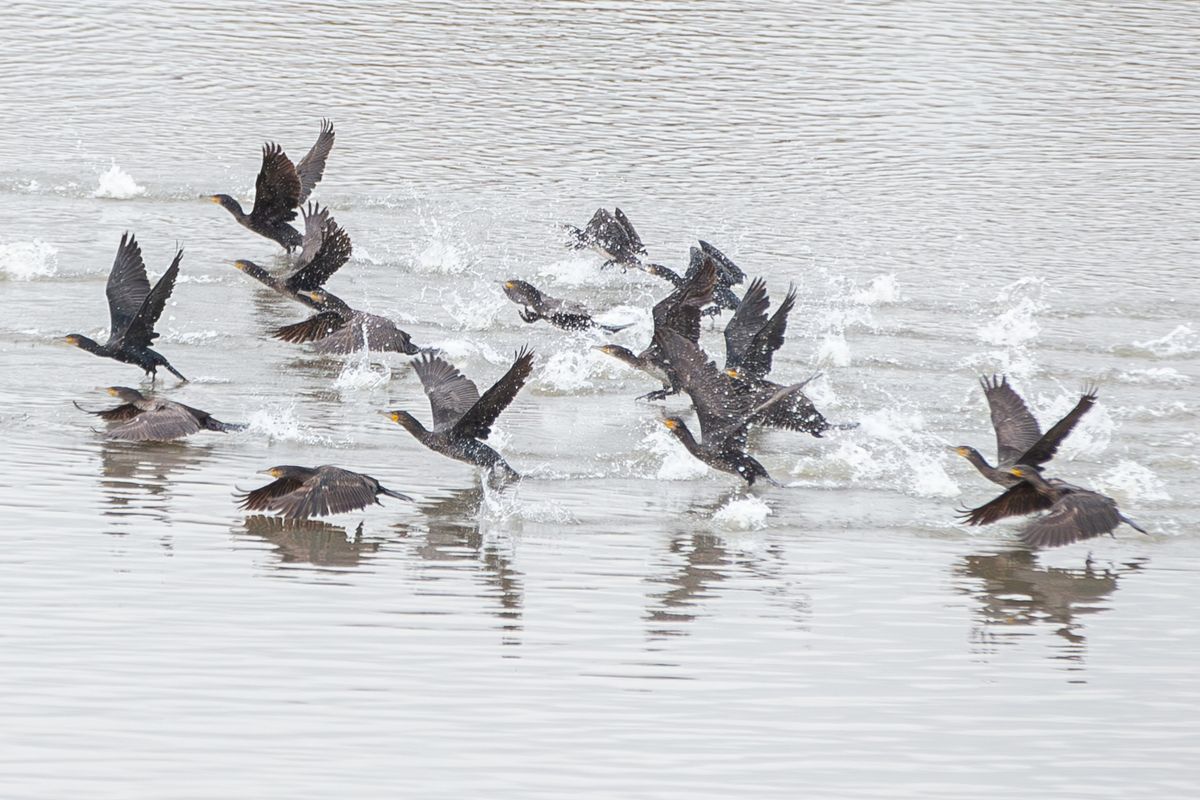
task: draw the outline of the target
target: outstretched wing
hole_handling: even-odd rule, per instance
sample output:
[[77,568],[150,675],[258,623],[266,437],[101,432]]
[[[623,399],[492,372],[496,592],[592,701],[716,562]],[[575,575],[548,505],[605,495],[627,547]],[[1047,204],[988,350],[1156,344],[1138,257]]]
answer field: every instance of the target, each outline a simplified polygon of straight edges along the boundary
[[1041,436],[1040,427],[1022,398],[1009,384],[1006,376],[981,377],[980,382],[989,405],[992,423],[996,434],[998,464],[1014,464]]
[[109,305],[111,325],[110,333],[111,337],[120,337],[137,314],[150,290],[150,286],[140,247],[133,234],[126,232],[122,236],[106,287],[106,293]]
[[256,181],[255,199],[250,215],[257,222],[269,225],[295,220],[296,209],[300,204],[301,185],[297,170],[278,144],[268,143],[263,148],[263,159]]
[[297,204],[305,202],[323,175],[327,158],[334,143],[335,133],[332,122],[327,119],[322,119],[321,131],[317,140],[312,147],[296,166],[296,170],[300,183],[300,191]]
[[296,264],[298,268],[310,263],[317,253],[322,243],[325,233],[325,226],[329,218],[329,209],[310,202],[302,211],[305,228],[302,240],[301,252],[296,260]]
[[635,252],[641,255],[645,255],[646,251],[644,244],[629,220],[620,208],[618,207],[614,209],[614,216],[618,223],[624,228],[631,246]]
[[185,407],[170,403],[140,414],[129,421],[111,428],[106,435],[108,439],[128,441],[167,441],[188,436],[199,431],[202,427],[196,417]]
[[180,248],[168,269],[160,278],[144,300],[122,336],[124,343],[147,348],[159,334],[153,330],[174,287],[183,253]]
[[331,311],[324,311],[300,322],[281,327],[271,332],[273,337],[289,343],[304,343],[320,340],[332,334],[344,325],[344,321],[341,315]]
[[1077,403],[1070,412],[1056,423],[1022,455],[1017,459],[1021,464],[1040,465],[1051,459],[1055,454],[1059,446],[1071,432],[1081,418],[1094,404],[1098,396],[1096,387],[1090,386],[1085,389]]
[[[257,489],[247,492],[235,493],[235,497],[239,500],[239,507],[246,510],[257,511],[273,511],[277,500],[299,490],[305,482],[296,477],[281,477]],[[309,470],[315,476],[315,471]]]
[[517,354],[513,364],[503,377],[484,393],[480,399],[470,408],[454,426],[453,435],[483,440],[490,434],[491,426],[502,411],[510,404],[524,384],[532,370],[534,355],[526,348],[522,348]]
[[715,284],[715,263],[710,259],[706,259],[705,263],[689,278],[669,295],[653,307],[652,314],[655,331],[666,330],[679,334],[691,342],[698,342],[701,328],[701,309],[711,302],[713,288]]
[[739,369],[745,378],[762,380],[771,370],[773,363],[773,355],[785,342],[788,316],[795,305],[796,295],[794,287],[789,287],[788,293],[767,322],[754,335],[744,354]]
[[1031,484],[1023,481],[1013,486],[991,501],[981,506],[971,509],[962,509],[959,516],[962,522],[975,526],[992,523],[1007,517],[1025,515],[1049,508],[1054,504],[1051,500],[1038,492]]
[[738,285],[744,282],[746,276],[740,267],[719,250],[707,242],[699,240],[701,250],[705,255],[713,259],[717,265],[717,275],[718,283],[723,286]]
[[88,409],[81,406],[76,402],[72,401],[76,408],[87,413],[97,416],[108,422],[120,422],[130,420],[142,413],[142,410],[132,403],[125,403],[109,409],[95,410]]
[[733,315],[725,327],[724,334],[726,345],[726,369],[738,367],[742,362],[754,336],[768,321],[767,310],[769,306],[769,300],[765,287],[765,282],[760,278],[756,278],[752,282]]
[[413,362],[413,368],[421,381],[425,392],[430,402],[435,432],[442,432],[455,426],[459,421],[480,399],[477,387],[456,368],[438,356],[426,353]]
[[347,354],[365,350],[380,352],[396,352],[413,355],[420,351],[412,343],[408,334],[396,326],[392,321],[380,316],[363,312],[357,312],[339,330],[316,343],[314,351],[327,354]]
[[348,261],[352,254],[352,244],[349,236],[334,219],[330,218],[325,224],[323,237],[320,245],[313,257],[285,280],[285,285],[294,292],[318,290],[342,266]]
[[1032,521],[1021,530],[1020,537],[1024,543],[1037,547],[1055,547],[1109,533],[1119,525],[1120,517],[1116,504],[1111,498],[1086,490],[1077,490],[1064,495],[1053,505],[1048,513]]
[[364,508],[376,502],[377,484],[371,477],[334,467],[324,466],[318,468],[315,475],[306,480],[299,489],[275,499],[270,507],[286,518],[299,519],[344,513]]

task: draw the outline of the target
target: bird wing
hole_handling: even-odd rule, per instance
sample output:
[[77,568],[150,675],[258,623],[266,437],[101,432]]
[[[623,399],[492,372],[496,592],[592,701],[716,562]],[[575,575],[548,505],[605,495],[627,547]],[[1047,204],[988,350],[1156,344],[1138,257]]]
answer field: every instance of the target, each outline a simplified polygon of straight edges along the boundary
[[302,211],[305,229],[302,239],[301,252],[296,260],[296,264],[298,268],[310,263],[317,253],[325,236],[325,226],[329,219],[329,208],[322,208],[319,204],[309,203]]
[[430,402],[435,432],[441,432],[451,428],[481,399],[476,385],[455,367],[439,357],[427,353],[413,362],[413,368],[421,381],[425,392]]
[[[793,431],[822,433],[831,426],[802,389],[816,376],[813,376],[800,383],[785,387],[767,383],[768,390],[761,395],[765,400],[754,409],[752,419],[754,423]],[[781,389],[785,391],[777,402],[771,402],[773,395]]]
[[1052,505],[1048,513],[1033,520],[1022,529],[1020,537],[1026,544],[1037,547],[1054,547],[1112,532],[1120,524],[1120,516],[1115,502],[1109,497],[1087,490],[1072,488]]
[[150,286],[140,247],[134,235],[126,232],[122,236],[106,286],[106,293],[109,305],[111,322],[110,336],[114,338],[120,337],[138,312],[150,290]]
[[81,406],[76,402],[72,401],[79,410],[98,416],[108,422],[119,422],[131,419],[142,413],[142,410],[132,403],[125,403],[109,409],[104,409],[96,411],[85,408]]
[[455,423],[452,432],[455,436],[484,440],[489,436],[492,425],[500,414],[513,400],[524,384],[532,370],[534,354],[524,347],[517,353],[513,364],[503,377],[490,387],[470,409]]
[[158,280],[141,305],[121,336],[124,343],[147,348],[159,334],[155,332],[154,328],[162,313],[174,287],[183,253],[180,248],[167,270]]
[[105,436],[109,439],[128,441],[167,441],[188,436],[197,432],[202,428],[199,421],[186,407],[170,402],[160,402],[155,408],[143,412],[132,419],[110,429]]
[[368,476],[331,466],[322,466],[296,490],[277,498],[272,502],[271,507],[285,518],[304,518],[324,516],[357,510],[375,503],[378,484]]
[[990,524],[1006,517],[1024,515],[1049,508],[1053,505],[1053,501],[1041,494],[1029,483],[1023,481],[1013,486],[991,501],[981,506],[971,509],[961,509],[960,520],[970,525]]
[[256,181],[255,198],[250,217],[259,223],[272,224],[287,222],[295,219],[296,209],[300,204],[301,183],[295,167],[279,145],[268,142],[263,148],[263,159]]
[[718,435],[729,436],[731,425],[744,427],[748,421],[749,399],[737,392],[732,380],[711,361],[699,346],[676,333],[664,330],[656,333],[656,342],[678,378],[679,384],[692,400],[700,425],[702,442],[712,443]]
[[305,483],[296,477],[283,477],[255,490],[234,494],[240,500],[239,507],[245,510],[256,511],[269,511],[274,510],[274,505],[277,500],[299,490]]
[[997,442],[997,456],[999,464],[1012,464],[1041,438],[1040,426],[1021,397],[1009,384],[1006,376],[985,377],[979,379],[988,403]]
[[332,122],[323,118],[319,137],[312,147],[296,166],[296,170],[300,183],[300,192],[297,204],[305,202],[323,175],[327,158],[334,143],[335,133]]
[[767,322],[754,334],[744,354],[739,368],[744,378],[762,380],[772,369],[774,352],[778,350],[785,341],[788,317],[795,304],[796,294],[794,287],[789,287],[788,293]]
[[[348,354],[367,349],[379,352],[395,352],[414,354],[418,349],[413,346],[407,333],[397,327],[392,321],[380,316],[363,312],[356,312],[349,321],[336,332],[318,342],[313,349],[317,352],[331,354]],[[366,337],[364,342],[364,329]]]
[[698,342],[701,328],[701,309],[710,302],[715,281],[715,264],[710,260],[706,260],[705,264],[670,294],[653,307],[652,314],[656,335],[659,330],[668,330],[679,334],[692,342]]
[[278,328],[271,333],[273,337],[289,343],[305,343],[324,339],[342,328],[344,324],[344,318],[339,314],[332,311],[324,311],[300,322]]
[[636,253],[646,255],[646,250],[642,241],[630,221],[619,207],[614,209],[614,216],[617,222],[624,228],[630,244]]
[[349,236],[334,219],[330,218],[325,224],[323,237],[319,247],[311,259],[285,279],[285,285],[294,292],[318,290],[342,266],[348,261],[352,254],[352,244]]
[[1072,410],[1055,424],[1017,459],[1021,464],[1038,465],[1050,460],[1055,454],[1059,446],[1071,432],[1081,418],[1094,404],[1098,396],[1096,387],[1087,387]]
[[769,306],[769,300],[765,287],[765,282],[760,278],[755,278],[751,284],[725,328],[724,335],[726,346],[726,368],[738,367],[741,363],[754,336],[768,321],[767,310]]
[[746,277],[742,269],[724,254],[712,245],[700,239],[699,243],[701,250],[705,255],[713,259],[717,263],[718,283],[723,286],[737,285],[743,283]]

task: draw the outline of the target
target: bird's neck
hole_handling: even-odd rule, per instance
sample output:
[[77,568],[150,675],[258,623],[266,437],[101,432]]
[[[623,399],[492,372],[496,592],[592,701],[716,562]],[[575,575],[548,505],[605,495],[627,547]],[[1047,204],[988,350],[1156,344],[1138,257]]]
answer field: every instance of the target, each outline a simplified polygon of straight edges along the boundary
[[84,336],[77,336],[76,346],[91,353],[99,353],[103,347],[99,343],[92,339]]
[[671,433],[694,455],[699,451],[699,444],[688,427],[681,422],[677,427],[671,429]]
[[396,411],[397,417],[396,422],[407,430],[410,434],[419,439],[425,438],[428,434],[427,429],[414,417],[409,413],[405,411]]
[[978,451],[972,449],[967,451],[966,460],[981,471],[991,471],[995,468],[987,462]]

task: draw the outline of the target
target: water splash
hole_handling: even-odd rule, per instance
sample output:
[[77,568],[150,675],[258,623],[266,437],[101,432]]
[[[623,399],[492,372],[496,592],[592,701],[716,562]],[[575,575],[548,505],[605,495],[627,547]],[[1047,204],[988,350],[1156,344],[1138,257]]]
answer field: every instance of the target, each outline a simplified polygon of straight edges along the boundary
[[27,242],[23,241],[0,244],[0,276],[15,280],[24,281],[32,280],[36,278],[52,276],[57,273],[57,248],[39,239],[35,239]]
[[1171,499],[1163,481],[1150,469],[1132,460],[1122,459],[1112,468],[1101,475],[1096,482],[1097,488],[1112,495],[1120,503],[1149,502],[1163,502]]
[[867,287],[852,293],[850,297],[851,301],[859,305],[872,306],[892,304],[902,300],[898,283],[895,274],[886,274],[874,277]]
[[661,480],[691,480],[703,477],[708,473],[708,466],[697,459],[659,422],[655,421],[652,427],[639,443],[638,449],[649,453],[659,464],[655,477]]
[[1003,287],[993,300],[996,310],[993,317],[977,329],[977,335],[984,342],[1004,349],[992,354],[1000,371],[1015,376],[1031,376],[1036,370],[1036,363],[1029,349],[1031,344],[1040,336],[1041,328],[1036,317],[1047,308],[1044,298],[1045,279],[1034,277],[1024,277]]
[[767,503],[759,497],[753,496],[732,499],[712,514],[712,523],[715,528],[732,531],[744,531],[759,530],[767,527],[767,519],[773,512]]
[[138,185],[130,175],[122,170],[114,161],[108,170],[100,175],[98,187],[92,193],[93,197],[99,198],[128,199],[145,194],[146,190],[144,186]]
[[1178,326],[1162,337],[1146,341],[1134,342],[1134,347],[1144,354],[1148,354],[1160,358],[1194,354],[1200,351],[1200,336],[1195,333],[1190,324],[1185,323]]
[[522,500],[520,496],[522,482],[518,481],[500,489],[491,488],[485,477],[482,483],[482,500],[479,510],[481,520],[487,522],[513,522],[511,521],[573,525],[578,524],[579,520],[572,512],[554,501],[536,501]]
[[296,414],[295,403],[285,405],[277,404],[261,408],[250,414],[247,420],[247,430],[265,435],[269,439],[275,441],[285,441],[327,445],[332,443],[328,437],[319,435],[302,426]]
[[344,364],[339,374],[333,382],[333,387],[340,391],[371,390],[385,385],[391,380],[392,370],[385,364],[371,362],[371,354],[369,350],[360,350],[353,359]]

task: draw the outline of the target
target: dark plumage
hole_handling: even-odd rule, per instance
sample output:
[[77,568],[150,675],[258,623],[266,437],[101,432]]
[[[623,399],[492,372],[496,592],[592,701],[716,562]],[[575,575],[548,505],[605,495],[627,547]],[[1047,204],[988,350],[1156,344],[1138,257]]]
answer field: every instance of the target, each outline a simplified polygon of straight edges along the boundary
[[481,396],[475,384],[442,358],[426,353],[412,363],[429,400],[433,419],[433,429],[429,430],[407,411],[399,410],[387,412],[389,417],[403,427],[426,447],[451,458],[489,470],[489,482],[497,486],[520,477],[494,449],[484,443],[497,417],[510,404],[524,384],[532,370],[533,354],[523,347],[507,373]]
[[178,250],[170,266],[151,289],[139,245],[132,234],[124,233],[106,285],[111,325],[108,340],[101,344],[81,334],[71,334],[64,338],[66,342],[96,355],[139,366],[154,379],[159,366],[164,367],[182,381],[187,381],[161,354],[149,347],[158,335],[154,328],[174,287],[183,253]]
[[328,279],[350,259],[353,249],[350,237],[326,211],[311,203],[305,210],[306,233],[304,239],[304,246],[290,273],[282,279],[271,274],[255,263],[244,260],[234,261],[234,266],[280,294],[314,308],[319,308],[307,293],[321,288]]
[[737,391],[732,380],[712,362],[696,344],[671,331],[663,331],[655,337],[672,365],[681,387],[692,400],[701,429],[701,440],[697,441],[680,417],[669,417],[663,422],[694,456],[715,469],[735,474],[752,484],[760,477],[777,486],[764,467],[747,452],[747,429],[800,389],[804,384],[781,388],[773,395],[760,401]]
[[292,343],[312,342],[314,351],[325,354],[348,354],[366,349],[378,352],[398,352],[413,356],[422,350],[412,343],[410,336],[385,317],[353,309],[341,299],[323,290],[303,293],[316,304],[317,314],[301,322],[279,328],[272,332],[273,337]]
[[701,240],[698,248],[694,246],[690,248],[688,269],[682,277],[673,270],[660,264],[637,263],[639,268],[678,287],[690,280],[707,261],[712,261],[716,269],[716,278],[712,300],[714,304],[708,313],[719,313],[723,309],[736,309],[741,301],[730,287],[743,283],[746,277],[744,272],[729,258],[710,244]]
[[564,223],[562,227],[569,233],[568,245],[574,249],[592,249],[605,258],[604,266],[617,265],[625,267],[641,265],[641,257],[646,254],[646,250],[640,238],[624,213],[618,208],[612,213],[600,207],[595,213],[583,229]]
[[585,330],[594,326],[613,333],[630,326],[626,325],[607,325],[595,322],[586,307],[578,303],[562,300],[548,296],[526,281],[512,279],[502,282],[505,293],[510,300],[525,307],[519,314],[521,319],[527,323],[533,323],[543,319],[564,330]]
[[147,397],[136,389],[118,386],[108,388],[107,393],[121,400],[122,404],[112,408],[98,411],[85,409],[75,403],[77,408],[115,424],[106,433],[107,439],[130,441],[168,441],[185,437],[202,430],[225,432],[245,429],[245,425],[225,423],[216,419],[207,412],[179,403],[162,398]]
[[965,458],[982,474],[993,482],[1003,486],[1014,486],[1022,481],[1006,468],[1019,464],[1037,468],[1051,459],[1059,447],[1085,413],[1094,405],[1098,395],[1095,386],[1086,387],[1073,409],[1043,434],[1038,423],[1019,394],[1009,384],[1006,376],[979,379],[990,407],[991,419],[996,436],[998,462],[996,466],[990,465],[976,449],[966,446],[951,448],[959,455]]
[[663,353],[659,344],[660,332],[671,331],[694,343],[699,341],[701,324],[701,309],[711,301],[716,265],[710,258],[701,268],[653,308],[654,337],[650,345],[638,355],[624,347],[611,344],[600,346],[598,350],[616,358],[631,367],[642,371],[661,381],[663,388],[642,396],[637,399],[659,400],[680,391],[675,371]]
[[[767,380],[766,375],[772,370],[773,354],[785,341],[787,318],[794,306],[796,297],[794,287],[788,293],[772,315],[768,318],[769,299],[762,278],[755,278],[725,328],[726,353],[725,370],[737,392],[748,396],[752,405],[764,402],[784,388],[781,384]],[[815,438],[834,427],[854,427],[853,423],[831,425],[803,391],[797,390],[790,394],[785,402],[777,403],[757,421],[764,426],[811,433]],[[812,381],[815,375],[804,382]]]
[[1113,532],[1123,522],[1143,533],[1147,533],[1138,524],[1121,514],[1114,500],[1106,496],[1057,479],[1044,479],[1035,466],[1020,464],[1005,470],[1017,482],[995,499],[978,508],[962,510],[961,519],[969,525],[988,524],[1007,517],[1030,514],[1042,510],[1049,512],[1028,523],[1020,533],[1021,541],[1035,547],[1055,547]]
[[248,229],[276,242],[290,252],[303,245],[303,236],[288,223],[295,219],[296,211],[307,199],[323,175],[326,160],[333,145],[335,134],[332,123],[328,120],[322,120],[321,132],[315,144],[298,164],[294,165],[279,145],[269,142],[264,145],[262,163],[256,182],[254,203],[250,213],[245,213],[237,200],[226,194],[211,195],[210,199],[230,212],[239,223]]
[[325,516],[362,509],[372,504],[379,504],[378,494],[412,502],[411,497],[384,487],[373,477],[326,464],[313,468],[285,465],[270,468],[261,472],[277,479],[253,491],[236,493],[240,508],[251,511],[273,512],[290,519],[302,519]]

